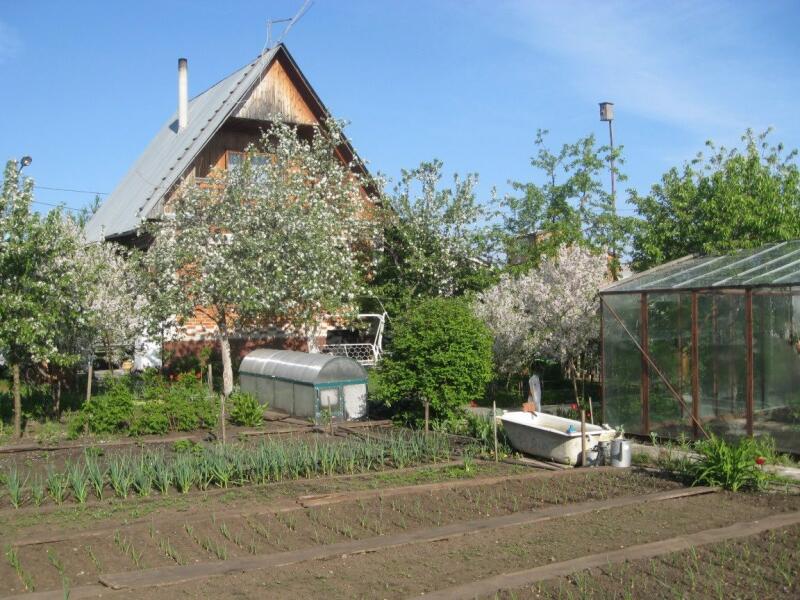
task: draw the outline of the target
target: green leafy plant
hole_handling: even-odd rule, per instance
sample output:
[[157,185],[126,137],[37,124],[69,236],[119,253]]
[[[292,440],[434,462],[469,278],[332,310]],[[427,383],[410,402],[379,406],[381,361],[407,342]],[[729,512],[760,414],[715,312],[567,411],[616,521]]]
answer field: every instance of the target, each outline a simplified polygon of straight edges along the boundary
[[31,499],[33,502],[34,506],[40,506],[46,496],[45,484],[41,476],[37,474],[32,477],[30,486],[31,494]]
[[61,504],[66,498],[68,487],[68,482],[66,477],[61,473],[56,471],[53,467],[49,467],[46,476],[46,485],[48,493],[57,504]]
[[693,481],[693,485],[700,484],[719,486],[732,491],[747,489],[761,490],[765,487],[770,478],[770,474],[764,471],[757,462],[761,457],[758,444],[752,438],[742,438],[731,444],[713,434],[710,438],[696,443],[695,450],[701,455],[698,460],[690,463],[687,468],[687,473]]
[[67,478],[71,489],[76,500],[81,504],[85,503],[89,493],[89,487],[90,483],[87,475],[86,464],[82,465],[75,463],[68,463],[66,466]]
[[105,484],[106,476],[106,469],[101,467],[94,454],[89,452],[87,448],[84,454],[84,458],[86,467],[86,472],[88,480],[96,497],[102,501]]
[[133,417],[135,397],[128,380],[124,378],[111,378],[104,393],[92,397],[83,408],[90,430],[97,433],[115,433],[128,428]]
[[21,478],[16,466],[15,466],[10,469],[6,478],[6,485],[11,503],[14,508],[19,508],[22,502],[24,488],[28,478],[22,479]]
[[184,439],[182,440],[178,440],[173,443],[173,449],[175,453],[180,454],[202,454],[203,449],[201,445],[194,441],[189,439]]
[[231,422],[236,425],[252,427],[256,427],[263,424],[263,414],[266,407],[260,404],[253,394],[239,390],[235,390],[228,400],[227,404],[229,417]]

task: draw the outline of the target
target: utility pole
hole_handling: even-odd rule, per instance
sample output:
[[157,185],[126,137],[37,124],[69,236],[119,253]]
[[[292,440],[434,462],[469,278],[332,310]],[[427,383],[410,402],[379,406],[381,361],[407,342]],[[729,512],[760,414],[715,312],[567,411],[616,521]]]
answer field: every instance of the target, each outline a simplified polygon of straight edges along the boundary
[[[616,226],[617,209],[616,204],[615,174],[614,163],[613,121],[614,117],[613,106],[613,102],[599,102],[600,112],[600,120],[608,122],[610,145],[609,162],[611,182],[611,208],[614,219],[614,223],[612,227]],[[608,250],[614,262],[616,265],[617,255],[616,240],[612,240],[612,247]],[[615,273],[613,280],[618,279]],[[613,274],[617,270],[612,270]]]
[[614,104],[611,102],[599,102],[600,110],[600,120],[608,122],[610,145],[610,164],[611,186],[612,210],[616,217],[616,198],[615,183],[614,154],[613,127],[612,125],[614,117],[613,108]]

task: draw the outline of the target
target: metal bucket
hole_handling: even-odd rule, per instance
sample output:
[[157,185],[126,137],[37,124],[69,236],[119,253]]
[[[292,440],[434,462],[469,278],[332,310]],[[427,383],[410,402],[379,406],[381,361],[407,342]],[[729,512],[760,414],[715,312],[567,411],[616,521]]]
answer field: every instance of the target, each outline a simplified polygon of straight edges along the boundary
[[616,467],[631,467],[631,448],[629,440],[613,440],[611,443],[611,466]]

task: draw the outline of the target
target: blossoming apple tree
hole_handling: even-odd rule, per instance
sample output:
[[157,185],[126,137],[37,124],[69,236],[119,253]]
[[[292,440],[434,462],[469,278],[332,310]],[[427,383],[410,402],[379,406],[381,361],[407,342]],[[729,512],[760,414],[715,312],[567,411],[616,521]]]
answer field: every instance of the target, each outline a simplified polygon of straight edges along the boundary
[[495,359],[498,369],[507,373],[518,372],[538,358],[557,361],[562,365],[572,382],[576,400],[578,400],[578,379],[597,362],[596,348],[599,337],[599,319],[597,293],[609,275],[608,258],[580,246],[560,246],[555,256],[543,258],[539,267],[517,278],[507,275],[495,286],[480,294],[476,299],[475,310],[493,332]]
[[313,348],[320,320],[327,315],[341,315],[354,309],[357,294],[362,290],[376,232],[361,177],[338,157],[337,149],[344,140],[337,122],[314,128],[309,139],[276,117],[258,145],[250,149],[240,165],[226,171],[216,170],[205,180],[186,180],[166,208],[164,218],[149,225],[147,233],[153,236],[153,244],[144,256],[152,312],[159,320],[171,313],[179,324],[198,312],[214,321],[223,362],[223,394],[230,395],[234,384],[230,340],[268,323],[280,323],[306,337]]

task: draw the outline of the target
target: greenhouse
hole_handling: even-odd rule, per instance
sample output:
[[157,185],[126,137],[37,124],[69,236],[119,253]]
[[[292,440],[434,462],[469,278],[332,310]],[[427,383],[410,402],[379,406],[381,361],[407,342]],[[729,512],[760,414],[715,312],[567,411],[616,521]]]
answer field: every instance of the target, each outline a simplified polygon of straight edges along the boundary
[[364,368],[353,359],[325,354],[313,354],[288,350],[258,349],[245,356],[239,368],[240,385],[242,390],[254,394],[261,404],[265,404],[274,409],[299,417],[310,418],[318,423],[328,420],[352,420],[366,417],[367,374]]
[[601,291],[601,342],[603,394],[603,421],[633,434],[696,438],[712,432],[727,437],[771,434],[779,450],[800,453],[800,239],[720,256],[689,256],[611,284]]

